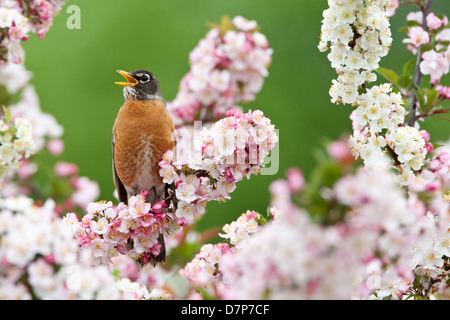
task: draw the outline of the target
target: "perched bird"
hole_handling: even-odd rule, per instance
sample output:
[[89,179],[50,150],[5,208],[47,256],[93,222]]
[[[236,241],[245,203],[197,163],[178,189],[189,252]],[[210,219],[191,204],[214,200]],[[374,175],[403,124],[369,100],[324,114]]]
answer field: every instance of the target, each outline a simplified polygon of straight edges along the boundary
[[[174,124],[170,115],[166,108],[166,103],[161,93],[159,82],[153,73],[141,69],[130,72],[117,70],[128,82],[114,82],[123,87],[124,103],[120,109],[114,124],[112,138],[113,170],[114,183],[117,190],[119,201],[128,204],[128,199],[144,191],[149,192],[146,200],[152,203],[165,199],[165,184],[159,174],[159,168],[158,164],[162,159],[163,154],[168,150],[173,150],[175,146]],[[157,241],[161,244],[160,253],[156,256],[150,254],[148,262],[154,265],[165,260],[165,252],[164,237],[162,233]]]

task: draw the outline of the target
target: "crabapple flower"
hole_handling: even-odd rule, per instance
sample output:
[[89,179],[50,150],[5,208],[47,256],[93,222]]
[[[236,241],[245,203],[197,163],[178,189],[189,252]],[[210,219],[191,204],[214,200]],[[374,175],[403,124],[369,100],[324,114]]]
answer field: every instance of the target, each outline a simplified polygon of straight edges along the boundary
[[219,243],[214,245],[210,244],[203,245],[199,252],[191,262],[187,263],[183,269],[179,270],[179,274],[186,278],[196,286],[199,286],[208,288],[212,286],[212,284],[217,282],[220,277],[220,275],[217,270],[217,264],[223,255],[231,249],[227,243]]
[[441,19],[438,17],[432,12],[428,14],[426,18],[427,25],[431,30],[435,30],[439,28],[448,24],[448,19],[445,15],[443,19]]
[[[10,122],[8,118],[0,118],[0,180],[5,176],[14,172],[20,167],[24,159],[29,158],[36,150],[36,145],[32,133],[32,126],[27,120],[20,118],[15,118],[14,122]],[[1,190],[1,183],[0,188]]]
[[443,75],[448,73],[450,68],[449,62],[445,56],[433,50],[423,52],[422,57],[422,62],[420,62],[420,70],[423,74],[430,75],[431,81],[433,84],[437,84],[440,80]]
[[231,245],[239,247],[242,242],[250,237],[250,235],[258,231],[259,229],[259,225],[258,220],[261,220],[261,217],[257,212],[248,210],[247,212],[243,214],[235,221],[230,224],[226,224],[222,229],[224,232],[224,234],[219,234],[222,238],[229,239]]
[[386,14],[388,17],[392,17],[395,14],[396,10],[399,6],[399,0],[391,0],[389,4],[386,8]]
[[423,29],[423,28],[419,26],[415,26],[410,28],[409,27],[408,34],[409,38],[403,40],[403,43],[407,43],[412,44],[417,49],[420,45],[428,43],[430,40],[428,32]]

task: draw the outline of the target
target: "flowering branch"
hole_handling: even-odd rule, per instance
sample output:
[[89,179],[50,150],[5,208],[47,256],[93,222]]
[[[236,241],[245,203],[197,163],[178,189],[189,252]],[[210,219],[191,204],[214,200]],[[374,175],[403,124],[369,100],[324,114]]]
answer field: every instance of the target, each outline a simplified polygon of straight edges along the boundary
[[221,118],[227,110],[232,109],[241,110],[237,103],[251,101],[260,90],[268,73],[267,69],[271,62],[272,51],[264,34],[258,31],[259,28],[255,20],[248,20],[241,16],[237,16],[232,19],[224,15],[220,25],[210,23],[211,29],[192,51],[189,55],[189,60],[191,64],[191,69],[181,80],[179,92],[174,100],[168,103],[168,109],[171,114],[176,126],[180,127],[185,124],[191,125],[194,121],[213,122]]
[[[413,127],[417,118],[416,112],[417,106],[416,107],[417,101],[417,96],[413,89],[417,89],[420,85],[422,74],[420,70],[420,63],[422,60],[421,55],[421,51],[420,46],[418,49],[415,70],[415,74],[413,79],[413,83],[411,93],[411,100],[409,110],[410,117],[408,121],[408,125]],[[427,17],[431,10],[432,0],[426,0],[425,7],[421,6],[422,14],[423,12],[423,17]],[[423,19],[422,26],[423,30],[426,32],[428,28],[426,19]]]

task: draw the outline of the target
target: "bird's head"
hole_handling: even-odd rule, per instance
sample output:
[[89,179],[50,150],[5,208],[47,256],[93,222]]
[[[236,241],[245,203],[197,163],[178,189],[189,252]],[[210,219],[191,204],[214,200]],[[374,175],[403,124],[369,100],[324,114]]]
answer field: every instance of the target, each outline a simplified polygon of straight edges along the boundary
[[116,82],[114,83],[124,87],[123,92],[125,100],[130,100],[128,99],[137,100],[164,100],[162,96],[158,80],[152,72],[142,69],[138,69],[131,72],[127,72],[122,70],[117,70],[117,72],[124,76],[127,82]]

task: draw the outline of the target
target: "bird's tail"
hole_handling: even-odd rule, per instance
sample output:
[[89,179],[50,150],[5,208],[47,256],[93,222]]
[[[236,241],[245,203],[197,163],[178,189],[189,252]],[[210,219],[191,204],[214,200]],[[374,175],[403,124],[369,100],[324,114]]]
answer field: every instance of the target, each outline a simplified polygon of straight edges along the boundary
[[[166,252],[164,234],[160,233],[158,237],[158,244],[161,244],[159,254],[155,255],[148,251],[148,255],[141,257],[137,260],[138,264],[142,267],[149,263],[154,267],[159,263],[164,262],[166,257]],[[165,189],[165,185],[163,185],[163,188],[159,187],[158,190],[154,187],[149,192],[149,194],[146,200],[152,203],[159,201],[164,199],[166,191]],[[160,191],[162,188],[162,192]]]
[[155,267],[157,263],[160,263],[165,261],[166,253],[165,245],[164,234],[161,233],[158,238],[158,243],[162,245],[161,246],[159,254],[156,256],[150,254],[149,263],[150,263]]

